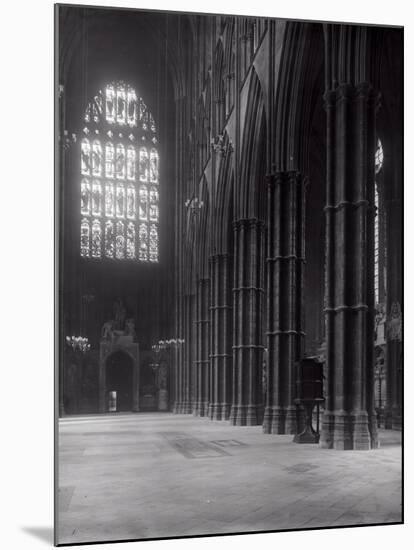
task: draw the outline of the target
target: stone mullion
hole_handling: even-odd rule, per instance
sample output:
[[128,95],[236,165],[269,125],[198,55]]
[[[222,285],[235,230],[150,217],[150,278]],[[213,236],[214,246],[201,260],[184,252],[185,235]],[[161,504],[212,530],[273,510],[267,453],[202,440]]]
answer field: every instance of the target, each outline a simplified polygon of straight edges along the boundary
[[302,298],[304,251],[304,181],[298,172],[292,171],[268,176],[268,187],[269,210],[267,271],[269,306],[267,339],[268,347],[267,386],[267,399],[263,429],[264,433],[296,433],[296,408],[294,404],[296,389],[296,364],[301,354],[303,335],[303,317]]
[[376,425],[373,407],[373,330],[374,285],[373,268],[374,226],[373,208],[374,202],[374,171],[375,97],[369,85],[362,84],[357,87],[349,85],[342,85],[326,95],[328,142],[327,204],[325,208],[327,228],[326,295],[325,311],[327,332],[327,367],[328,377],[326,410],[323,418],[321,443],[324,447],[343,449],[367,449],[377,446]]
[[235,223],[236,259],[236,271],[233,301],[235,310],[234,321],[236,325],[234,329],[233,363],[233,393],[230,420],[233,425],[255,425],[261,421],[261,392],[258,387],[261,375],[263,346],[261,342],[262,286],[261,265],[263,234],[263,224],[256,219],[243,219]]

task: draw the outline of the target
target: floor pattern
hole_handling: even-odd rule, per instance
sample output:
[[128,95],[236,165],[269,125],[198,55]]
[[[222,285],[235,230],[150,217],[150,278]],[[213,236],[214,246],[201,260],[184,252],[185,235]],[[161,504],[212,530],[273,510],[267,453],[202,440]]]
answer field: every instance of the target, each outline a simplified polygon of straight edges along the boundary
[[60,543],[92,542],[102,540],[138,539],[205,534],[216,534],[331,526],[401,522],[401,433],[380,430],[381,449],[372,451],[333,451],[321,449],[316,445],[301,445],[292,443],[292,436],[263,434],[261,427],[234,427],[224,422],[167,413],[138,413],[80,417],[67,417],[59,421],[59,498],[58,531]]

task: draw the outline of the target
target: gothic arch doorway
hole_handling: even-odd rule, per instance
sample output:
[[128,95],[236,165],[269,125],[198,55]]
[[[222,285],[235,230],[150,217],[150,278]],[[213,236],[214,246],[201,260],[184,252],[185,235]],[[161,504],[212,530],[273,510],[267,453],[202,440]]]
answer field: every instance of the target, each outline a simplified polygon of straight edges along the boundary
[[[99,395],[99,412],[103,413],[108,412],[135,411],[139,411],[139,348],[138,344],[134,344],[122,345],[122,343],[101,342],[100,356]],[[113,394],[110,400],[110,392],[116,392],[116,407],[114,407]]]
[[106,368],[106,394],[108,397],[108,404],[111,404],[109,410],[113,412],[133,411],[133,360],[126,352],[119,350],[109,355],[106,361],[105,370]]

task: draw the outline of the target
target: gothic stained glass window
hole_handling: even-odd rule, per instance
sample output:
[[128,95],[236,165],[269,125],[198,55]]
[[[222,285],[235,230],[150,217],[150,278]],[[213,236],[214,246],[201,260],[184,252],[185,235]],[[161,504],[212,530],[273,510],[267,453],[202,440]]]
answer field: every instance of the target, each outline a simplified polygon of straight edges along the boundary
[[110,82],[96,95],[85,110],[83,121],[86,125],[83,130],[84,136],[80,145],[81,242],[80,247],[81,256],[85,258],[144,261],[157,262],[159,258],[158,242],[159,218],[159,163],[157,126],[153,116],[144,102],[133,87],[123,82]]

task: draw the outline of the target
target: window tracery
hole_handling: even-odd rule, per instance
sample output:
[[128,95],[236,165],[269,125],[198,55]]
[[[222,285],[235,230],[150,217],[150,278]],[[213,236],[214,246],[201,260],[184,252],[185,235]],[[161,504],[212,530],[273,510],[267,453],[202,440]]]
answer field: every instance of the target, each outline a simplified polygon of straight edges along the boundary
[[157,262],[159,258],[158,242],[159,206],[159,154],[157,148],[157,129],[155,121],[142,98],[137,95],[133,87],[123,82],[114,82],[109,84],[92,99],[85,111],[84,120],[86,124],[80,147],[80,192],[81,202],[80,253],[83,258],[107,258]]

